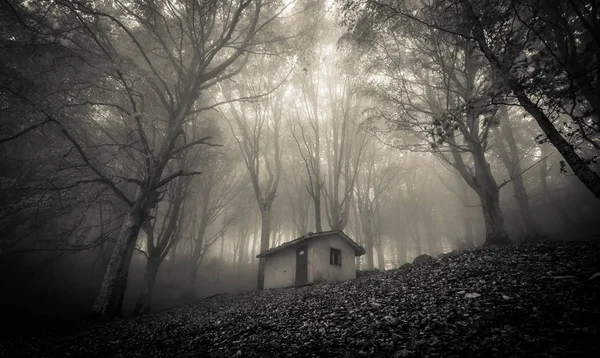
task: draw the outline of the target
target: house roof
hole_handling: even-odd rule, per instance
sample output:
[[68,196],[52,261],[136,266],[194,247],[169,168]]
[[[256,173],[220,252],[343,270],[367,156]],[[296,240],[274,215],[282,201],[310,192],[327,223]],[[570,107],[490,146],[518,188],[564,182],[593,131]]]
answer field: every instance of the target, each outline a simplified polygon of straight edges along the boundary
[[339,230],[333,230],[329,231],[315,233],[310,233],[291,241],[284,243],[279,246],[270,249],[256,256],[258,258],[265,257],[273,254],[287,248],[293,247],[308,240],[326,236],[333,234],[337,235],[348,243],[354,250],[356,256],[360,256],[365,254],[365,249],[354,241],[344,233]]

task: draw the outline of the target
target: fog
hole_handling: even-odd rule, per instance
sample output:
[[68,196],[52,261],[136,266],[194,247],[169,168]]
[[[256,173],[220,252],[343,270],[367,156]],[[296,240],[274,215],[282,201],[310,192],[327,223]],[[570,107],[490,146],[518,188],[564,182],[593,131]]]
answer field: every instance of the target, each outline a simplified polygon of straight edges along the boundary
[[[93,313],[102,316],[141,314],[189,303],[211,295],[262,289],[265,265],[257,254],[309,233],[340,229],[366,249],[366,255],[356,259],[359,270],[392,270],[422,254],[431,255],[481,246],[540,240],[581,240],[596,236],[600,227],[599,131],[595,80],[574,84],[568,79],[599,65],[582,61],[566,69],[551,63],[548,51],[561,55],[560,46],[538,47],[543,38],[527,39],[500,31],[489,38],[461,35],[464,24],[420,3],[407,2],[399,9],[373,7],[356,1],[284,1],[62,2],[54,4],[14,1],[2,5],[0,55],[0,272],[1,302],[8,317],[26,312],[32,318],[78,319]],[[415,10],[434,26],[398,15]],[[512,52],[498,68],[494,56]],[[582,34],[574,50],[587,52]],[[511,40],[502,46],[494,36]]]

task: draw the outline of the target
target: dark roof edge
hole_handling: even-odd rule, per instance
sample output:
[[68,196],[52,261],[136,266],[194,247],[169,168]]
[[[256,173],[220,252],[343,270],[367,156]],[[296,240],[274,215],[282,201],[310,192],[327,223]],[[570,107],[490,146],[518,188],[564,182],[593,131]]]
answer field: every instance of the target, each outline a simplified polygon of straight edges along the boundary
[[293,247],[296,245],[309,239],[320,237],[332,234],[338,234],[351,245],[355,252],[355,256],[360,256],[366,253],[365,249],[359,245],[342,231],[340,230],[331,230],[322,232],[309,234],[302,236],[296,239],[282,244],[276,247],[270,249],[256,256],[258,258],[265,257],[280,251],[284,249]]

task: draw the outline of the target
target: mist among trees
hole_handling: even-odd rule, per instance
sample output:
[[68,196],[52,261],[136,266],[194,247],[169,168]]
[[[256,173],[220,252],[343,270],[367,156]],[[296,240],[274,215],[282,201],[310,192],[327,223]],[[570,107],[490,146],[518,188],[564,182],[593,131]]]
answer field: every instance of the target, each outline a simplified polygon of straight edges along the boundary
[[0,6],[0,265],[3,303],[27,312],[68,317],[138,315],[195,301],[219,293],[263,289],[264,260],[259,253],[309,233],[341,229],[367,251],[357,262],[361,270],[390,270],[425,254],[432,255],[481,246],[562,238],[577,239],[597,235],[600,209],[599,3],[584,1],[487,1],[213,0],[5,1]]

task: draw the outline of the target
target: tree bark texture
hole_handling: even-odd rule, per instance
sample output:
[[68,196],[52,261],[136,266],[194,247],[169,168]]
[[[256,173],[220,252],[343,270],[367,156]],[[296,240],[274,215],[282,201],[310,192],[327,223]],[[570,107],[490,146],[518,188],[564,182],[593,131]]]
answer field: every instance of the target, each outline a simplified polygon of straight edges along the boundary
[[[269,247],[269,242],[271,231],[271,204],[267,205],[261,205],[261,221],[262,225],[261,229],[260,248],[260,252],[268,251]],[[265,258],[261,257],[259,260],[258,274],[257,281],[257,290],[264,290],[265,263]]]
[[321,208],[321,199],[320,194],[315,194],[313,197],[315,223],[315,226],[316,232],[321,232],[323,231],[322,227]]
[[505,244],[510,243],[508,235],[505,229],[504,216],[500,207],[500,190],[493,177],[489,165],[485,159],[483,151],[476,151],[473,153],[475,165],[475,181],[477,185],[477,192],[480,198],[482,207],[486,230],[486,237],[485,244]]
[[[482,147],[478,145],[471,145],[470,148],[474,163],[474,176],[469,172],[466,167],[460,153],[456,151],[452,152],[456,168],[467,183],[478,195],[482,206],[482,210],[486,229],[486,235],[485,244],[505,244],[510,243],[508,235],[505,229],[503,213],[500,208],[499,197],[499,188],[491,172],[489,164],[486,160],[484,151]],[[454,146],[457,146],[453,138],[449,138],[449,142]]]
[[137,301],[133,314],[136,315],[141,315],[149,313],[151,305],[154,285],[159,268],[163,260],[159,257],[150,257],[147,262],[146,269],[143,280],[142,289]]
[[379,270],[384,271],[385,269],[385,255],[384,250],[383,241],[381,237],[377,237],[375,241],[375,245],[377,253],[377,257],[378,265]]
[[399,266],[407,262],[406,247],[405,237],[403,236],[401,237],[397,237],[395,242],[396,246],[396,264]]
[[100,291],[95,301],[92,311],[92,315],[101,318],[113,317],[122,315],[122,303],[127,284],[130,263],[133,253],[139,232],[148,213],[140,207],[144,204],[138,201],[131,210],[127,213],[107,268],[104,277]]
[[374,247],[372,239],[366,238],[365,237],[365,241],[366,261],[366,266],[368,270],[370,270],[374,269],[374,260],[373,249]]
[[[495,129],[495,133],[497,136],[497,143],[500,157],[509,175],[517,204],[522,221],[526,231],[526,236],[528,240],[538,240],[541,236],[541,232],[531,213],[529,202],[529,198],[523,182],[522,171],[518,149],[512,128],[510,124],[508,112],[505,106],[500,109],[501,113],[500,128],[503,130]],[[503,138],[508,146],[508,151],[503,142]]]

